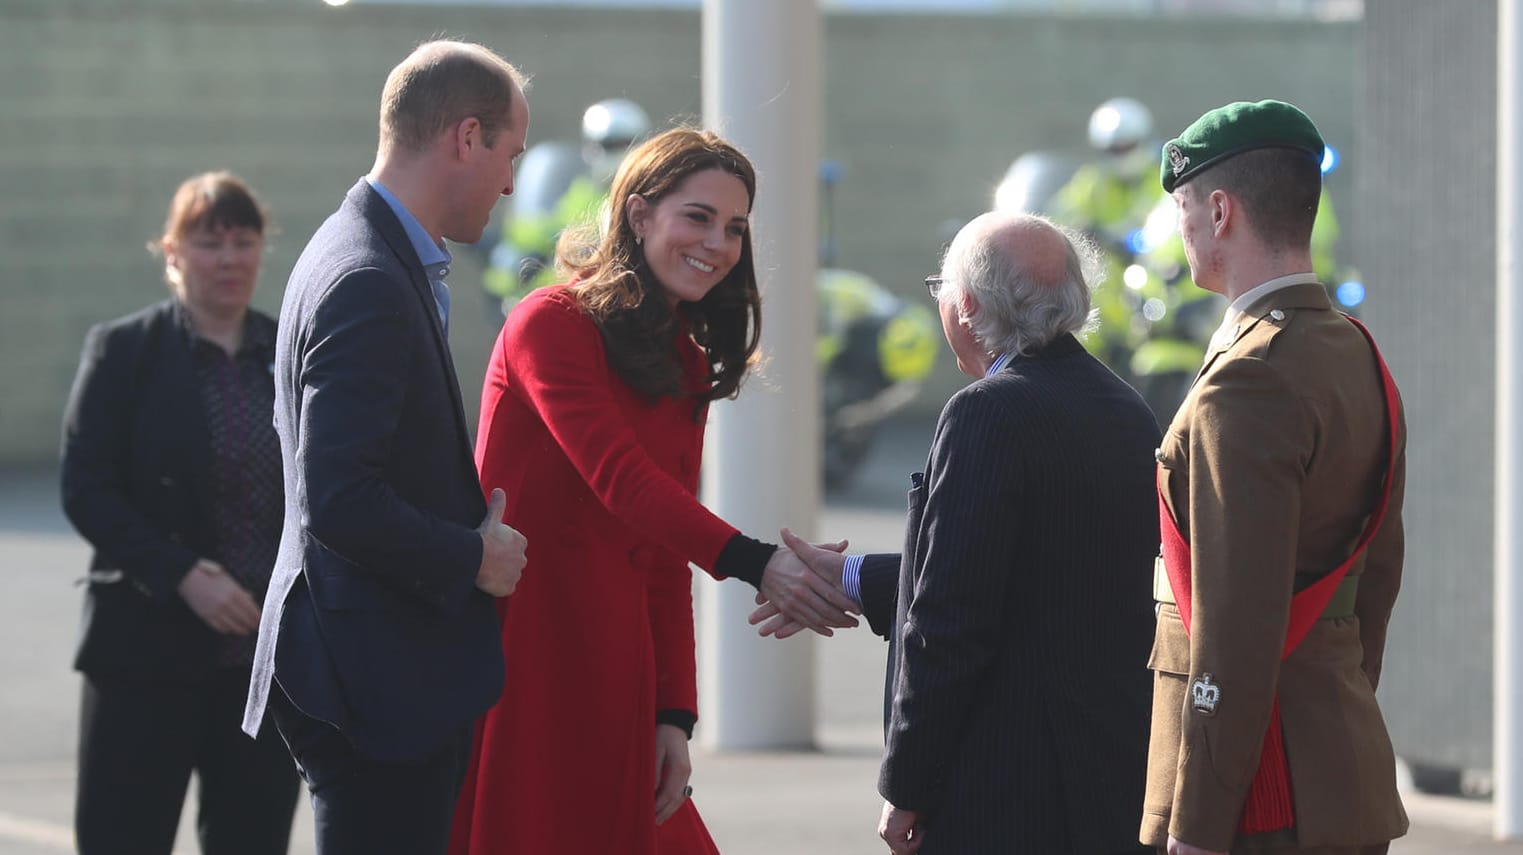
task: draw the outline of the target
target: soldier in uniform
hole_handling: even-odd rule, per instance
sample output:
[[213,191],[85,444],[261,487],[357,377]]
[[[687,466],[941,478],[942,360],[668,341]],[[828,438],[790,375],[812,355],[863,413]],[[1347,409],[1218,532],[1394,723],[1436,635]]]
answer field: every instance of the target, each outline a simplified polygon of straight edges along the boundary
[[1155,688],[1142,841],[1175,855],[1226,853],[1382,853],[1409,825],[1396,789],[1394,753],[1375,698],[1388,622],[1399,584],[1403,555],[1402,507],[1405,439],[1399,396],[1367,331],[1335,310],[1313,272],[1311,235],[1319,194],[1323,141],[1309,117],[1288,103],[1238,102],[1207,113],[1165,146],[1160,181],[1180,205],[1180,229],[1194,282],[1232,301],[1198,376],[1157,451],[1163,547],[1154,591],[1160,603],[1152,661]]

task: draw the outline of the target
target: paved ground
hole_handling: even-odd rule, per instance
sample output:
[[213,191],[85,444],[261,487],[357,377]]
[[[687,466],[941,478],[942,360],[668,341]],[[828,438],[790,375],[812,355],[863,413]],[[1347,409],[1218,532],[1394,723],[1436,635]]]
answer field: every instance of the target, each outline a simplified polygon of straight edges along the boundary
[[[0,687],[0,855],[51,855],[72,850],[71,817],[78,679],[67,667],[78,618],[79,592],[69,581],[81,574],[87,551],[60,516],[52,472],[0,472]],[[864,855],[886,851],[872,834],[881,803],[873,790],[880,750],[879,723],[884,647],[863,629],[813,643],[817,666],[817,751],[695,755],[695,798],[725,855]],[[856,549],[897,550],[906,472],[920,465],[931,432],[928,424],[895,425],[856,485],[829,500],[819,522],[822,536],[850,536]],[[1450,852],[1523,854],[1523,843],[1497,844],[1490,840],[1491,809],[1485,802],[1412,794],[1406,800],[1415,825],[1411,834],[1392,848],[1393,855],[1437,855]],[[310,815],[303,806],[294,836],[293,853],[312,853]],[[189,806],[176,853],[197,852],[190,828]]]

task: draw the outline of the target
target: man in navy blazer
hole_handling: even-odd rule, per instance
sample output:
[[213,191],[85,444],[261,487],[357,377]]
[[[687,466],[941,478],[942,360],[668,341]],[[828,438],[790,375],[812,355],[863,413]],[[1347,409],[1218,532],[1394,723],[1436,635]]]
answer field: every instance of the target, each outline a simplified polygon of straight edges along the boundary
[[[1137,393],[1086,352],[1076,337],[1091,316],[1085,248],[1039,217],[993,213],[976,218],[952,241],[940,275],[928,280],[960,370],[977,380],[950,398],[938,421],[925,472],[913,476],[903,555],[842,556],[784,535],[786,543],[823,577],[840,582],[891,649],[886,697],[886,748],[878,785],[886,803],[879,831],[894,853],[1036,852],[1078,855],[1148,852],[1135,841],[1145,776],[1151,685],[1146,665],[1153,624],[1151,571],[1159,540],[1152,463],[1160,435],[1152,414]],[[752,616],[766,634],[788,635],[799,629],[766,605]]]
[[499,699],[504,670],[493,598],[510,594],[524,565],[524,539],[500,520],[505,498],[483,499],[448,344],[448,255],[442,240],[478,241],[498,197],[512,192],[514,159],[524,148],[529,116],[519,71],[485,47],[455,41],[422,44],[390,73],[382,95],[379,151],[373,168],[314,235],[294,268],[283,302],[276,352],[275,424],[281,442],[286,503],[282,542],[263,612],[244,729],[255,734],[267,705],[312,793],[319,853],[442,853],[470,746],[472,721]]

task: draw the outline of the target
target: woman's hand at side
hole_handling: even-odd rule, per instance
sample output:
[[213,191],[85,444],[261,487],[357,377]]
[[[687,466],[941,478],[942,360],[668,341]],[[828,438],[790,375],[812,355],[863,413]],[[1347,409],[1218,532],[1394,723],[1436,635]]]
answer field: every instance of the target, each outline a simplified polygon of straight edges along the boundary
[[672,725],[658,724],[656,728],[655,750],[656,786],[655,811],[655,821],[658,826],[674,815],[687,797],[686,790],[691,773],[691,767],[687,737],[682,729]]

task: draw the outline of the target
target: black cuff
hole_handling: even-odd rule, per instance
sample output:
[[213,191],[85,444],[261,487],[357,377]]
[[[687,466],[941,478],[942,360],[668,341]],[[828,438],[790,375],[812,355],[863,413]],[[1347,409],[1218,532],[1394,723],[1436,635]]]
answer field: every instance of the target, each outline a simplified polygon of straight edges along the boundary
[[683,730],[689,740],[692,738],[693,732],[697,717],[695,713],[684,709],[666,709],[657,711],[655,723],[675,726]]
[[715,575],[724,578],[737,578],[750,584],[759,590],[765,566],[779,547],[775,545],[756,540],[738,532],[727,542],[716,560],[714,570]]

